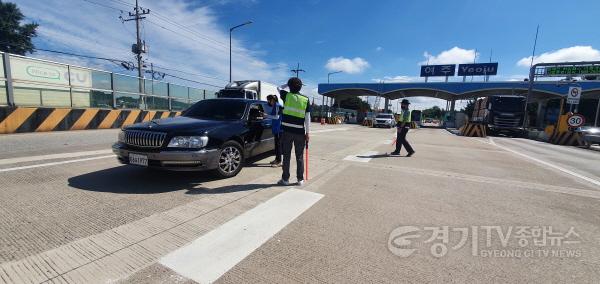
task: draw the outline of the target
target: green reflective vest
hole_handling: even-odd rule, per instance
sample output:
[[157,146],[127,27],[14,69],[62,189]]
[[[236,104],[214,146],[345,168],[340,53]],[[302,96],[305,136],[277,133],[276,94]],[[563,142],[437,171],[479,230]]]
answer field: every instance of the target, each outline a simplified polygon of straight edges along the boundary
[[409,110],[402,110],[400,115],[399,122],[404,123],[410,123],[411,121],[411,111]]
[[283,113],[285,115],[293,116],[294,117],[304,119],[306,115],[306,109],[309,102],[308,98],[299,94],[292,93],[288,93],[285,98]]

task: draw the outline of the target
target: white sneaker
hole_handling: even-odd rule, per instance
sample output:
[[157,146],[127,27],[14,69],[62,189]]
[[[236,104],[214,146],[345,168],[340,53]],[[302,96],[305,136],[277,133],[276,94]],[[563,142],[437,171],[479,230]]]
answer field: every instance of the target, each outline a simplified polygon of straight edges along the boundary
[[298,186],[303,186],[304,184],[304,180],[298,180],[297,185]]
[[282,179],[277,182],[278,185],[287,186],[289,185],[289,181],[287,181]]

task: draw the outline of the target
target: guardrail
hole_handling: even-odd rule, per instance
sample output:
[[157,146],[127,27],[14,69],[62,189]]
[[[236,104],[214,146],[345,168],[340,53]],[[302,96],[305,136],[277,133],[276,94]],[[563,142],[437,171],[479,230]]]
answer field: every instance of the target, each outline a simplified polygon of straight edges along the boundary
[[78,108],[118,109],[125,110],[174,111],[181,111],[197,101],[216,97],[215,92],[171,83],[163,81],[143,78],[101,70],[0,52],[0,98],[0,106],[19,107]]

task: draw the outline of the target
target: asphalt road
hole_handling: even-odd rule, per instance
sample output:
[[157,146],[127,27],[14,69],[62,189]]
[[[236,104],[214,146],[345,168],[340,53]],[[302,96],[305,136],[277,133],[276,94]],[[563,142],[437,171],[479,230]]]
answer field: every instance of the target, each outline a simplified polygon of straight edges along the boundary
[[109,149],[118,131],[110,130],[7,135],[0,139],[0,199],[0,283],[172,283],[215,282],[224,283],[255,282],[536,282],[597,283],[600,275],[600,152],[521,139],[459,137],[441,129],[410,130],[408,137],[417,152],[413,157],[387,157],[392,150],[393,130],[346,125],[325,126],[314,125],[311,143],[309,180],[303,188],[275,186],[281,171],[266,166],[272,157],[256,158],[235,178],[219,180],[202,173],[171,173],[118,164]]

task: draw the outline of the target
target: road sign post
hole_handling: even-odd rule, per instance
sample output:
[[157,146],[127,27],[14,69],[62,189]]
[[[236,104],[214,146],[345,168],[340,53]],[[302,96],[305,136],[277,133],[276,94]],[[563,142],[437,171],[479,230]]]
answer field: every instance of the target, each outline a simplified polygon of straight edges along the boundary
[[567,103],[570,104],[570,111],[572,110],[573,106],[574,105],[578,105],[581,97],[582,89],[581,87],[569,87],[569,89],[567,97]]
[[583,115],[579,114],[573,114],[568,117],[567,122],[569,126],[569,127],[576,128],[581,126],[585,124],[585,118]]

